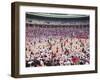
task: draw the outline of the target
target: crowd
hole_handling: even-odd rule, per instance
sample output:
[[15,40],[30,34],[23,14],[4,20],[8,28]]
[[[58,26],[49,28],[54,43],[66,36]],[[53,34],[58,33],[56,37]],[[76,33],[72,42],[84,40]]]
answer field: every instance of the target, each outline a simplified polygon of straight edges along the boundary
[[30,67],[35,66],[33,67],[44,66],[61,66],[66,65],[64,66],[69,65],[82,65],[89,64],[90,62],[89,42],[89,38],[85,38],[69,37],[56,36],[52,37],[54,36],[50,37],[46,37],[38,38],[34,38],[26,37],[26,44],[25,48],[27,49],[25,49],[26,55],[26,67]]
[[85,18],[69,19],[62,19],[56,18],[58,19],[51,17],[53,18],[45,18],[45,17],[41,19],[41,18],[26,16],[26,28],[25,49],[25,57],[26,67],[30,67],[47,66],[59,66],[76,65],[83,65],[90,64],[90,57],[89,34],[89,17]]

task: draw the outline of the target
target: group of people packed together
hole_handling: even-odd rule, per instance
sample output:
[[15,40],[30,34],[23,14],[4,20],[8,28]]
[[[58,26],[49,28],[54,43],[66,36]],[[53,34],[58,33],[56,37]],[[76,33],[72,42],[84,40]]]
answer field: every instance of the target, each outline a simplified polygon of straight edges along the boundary
[[34,66],[32,67],[45,66],[56,66],[77,65],[82,65],[89,64],[90,62],[90,55],[89,42],[89,38],[82,38],[70,37],[54,36],[50,36],[52,37],[48,37],[34,38],[26,37],[25,50],[26,59],[25,57],[26,65],[26,67],[30,67]]

